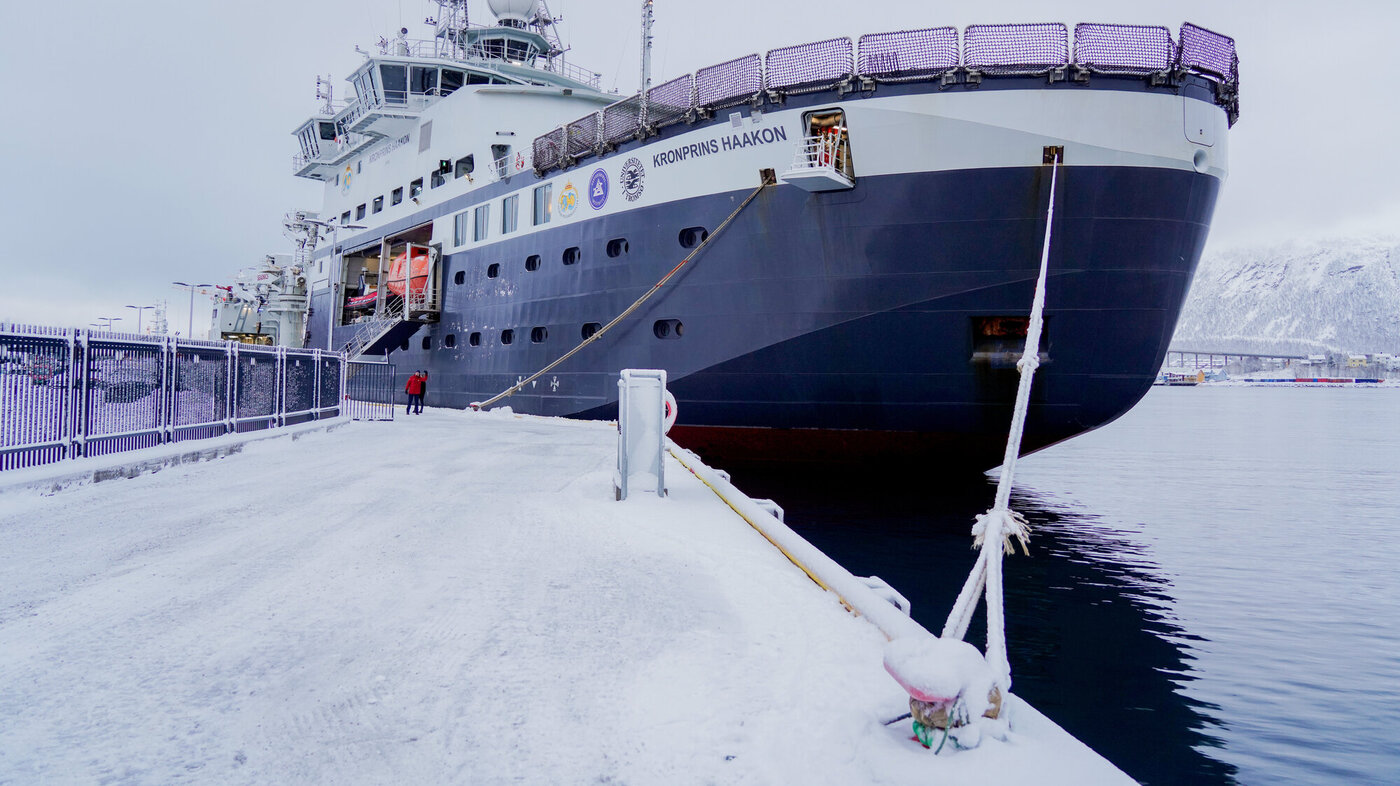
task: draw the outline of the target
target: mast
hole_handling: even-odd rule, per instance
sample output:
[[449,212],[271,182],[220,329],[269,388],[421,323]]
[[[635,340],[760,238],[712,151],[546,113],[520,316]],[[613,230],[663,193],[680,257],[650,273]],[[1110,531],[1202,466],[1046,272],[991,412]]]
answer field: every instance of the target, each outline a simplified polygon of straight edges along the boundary
[[641,42],[642,49],[641,66],[641,76],[639,128],[645,130],[648,119],[648,92],[651,86],[651,55],[653,38],[652,29],[654,20],[653,7],[653,0],[642,0]]

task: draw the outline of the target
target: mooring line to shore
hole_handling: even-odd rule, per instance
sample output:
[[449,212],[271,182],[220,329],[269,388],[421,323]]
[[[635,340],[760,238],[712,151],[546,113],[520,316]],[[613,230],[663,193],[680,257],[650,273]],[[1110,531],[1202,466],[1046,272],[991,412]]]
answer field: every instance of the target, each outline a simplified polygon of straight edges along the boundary
[[533,374],[484,402],[474,402],[470,405],[473,410],[485,409],[520,391],[526,386],[560,365],[592,343],[596,341],[634,312],[661,289],[671,278],[688,264],[728,227],[733,220],[765,189],[776,184],[776,179],[770,170],[762,170],[760,185],[750,193],[734,211],[688,255],[626,309],[597,331],[559,358]]

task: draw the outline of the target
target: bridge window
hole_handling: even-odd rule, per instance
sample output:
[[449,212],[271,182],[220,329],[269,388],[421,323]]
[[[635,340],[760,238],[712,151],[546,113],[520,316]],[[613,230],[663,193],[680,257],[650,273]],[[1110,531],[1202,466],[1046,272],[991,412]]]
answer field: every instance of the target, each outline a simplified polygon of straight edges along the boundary
[[464,85],[464,74],[461,70],[443,68],[441,71],[441,85],[440,89],[441,95],[449,95]]
[[537,226],[549,223],[552,211],[552,184],[545,184],[534,189],[533,225]]
[[407,81],[407,69],[404,65],[381,64],[381,78],[384,91],[384,100],[387,105],[406,105],[408,88]]
[[411,70],[411,78],[410,91],[416,95],[437,95],[437,82],[438,72],[436,67],[413,66]]
[[334,122],[318,121],[319,139],[326,141],[334,141],[336,137],[336,130]]

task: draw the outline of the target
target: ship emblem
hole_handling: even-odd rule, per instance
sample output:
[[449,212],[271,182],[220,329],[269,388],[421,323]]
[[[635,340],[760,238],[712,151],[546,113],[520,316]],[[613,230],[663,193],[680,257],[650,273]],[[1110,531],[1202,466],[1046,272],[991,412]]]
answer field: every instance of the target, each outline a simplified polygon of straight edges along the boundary
[[636,157],[628,159],[623,165],[619,177],[620,184],[623,189],[624,196],[629,202],[638,200],[644,189],[645,170],[641,161]]
[[342,176],[342,194],[348,195],[350,191],[353,172],[353,168],[347,165]]
[[562,218],[567,218],[573,215],[577,208],[579,203],[579,193],[575,186],[569,181],[561,191],[558,202],[559,209],[559,213]]
[[606,204],[609,193],[609,182],[607,173],[604,169],[598,168],[592,174],[589,181],[588,192],[590,205],[595,210],[601,210]]

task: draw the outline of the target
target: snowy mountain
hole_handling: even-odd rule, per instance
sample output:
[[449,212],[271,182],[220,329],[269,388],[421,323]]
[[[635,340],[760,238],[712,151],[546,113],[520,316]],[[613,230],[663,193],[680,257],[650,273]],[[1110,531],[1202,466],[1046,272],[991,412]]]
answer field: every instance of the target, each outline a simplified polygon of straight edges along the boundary
[[1207,253],[1201,262],[1172,343],[1172,348],[1251,353],[1307,354],[1400,352],[1400,237],[1386,236],[1300,241]]

